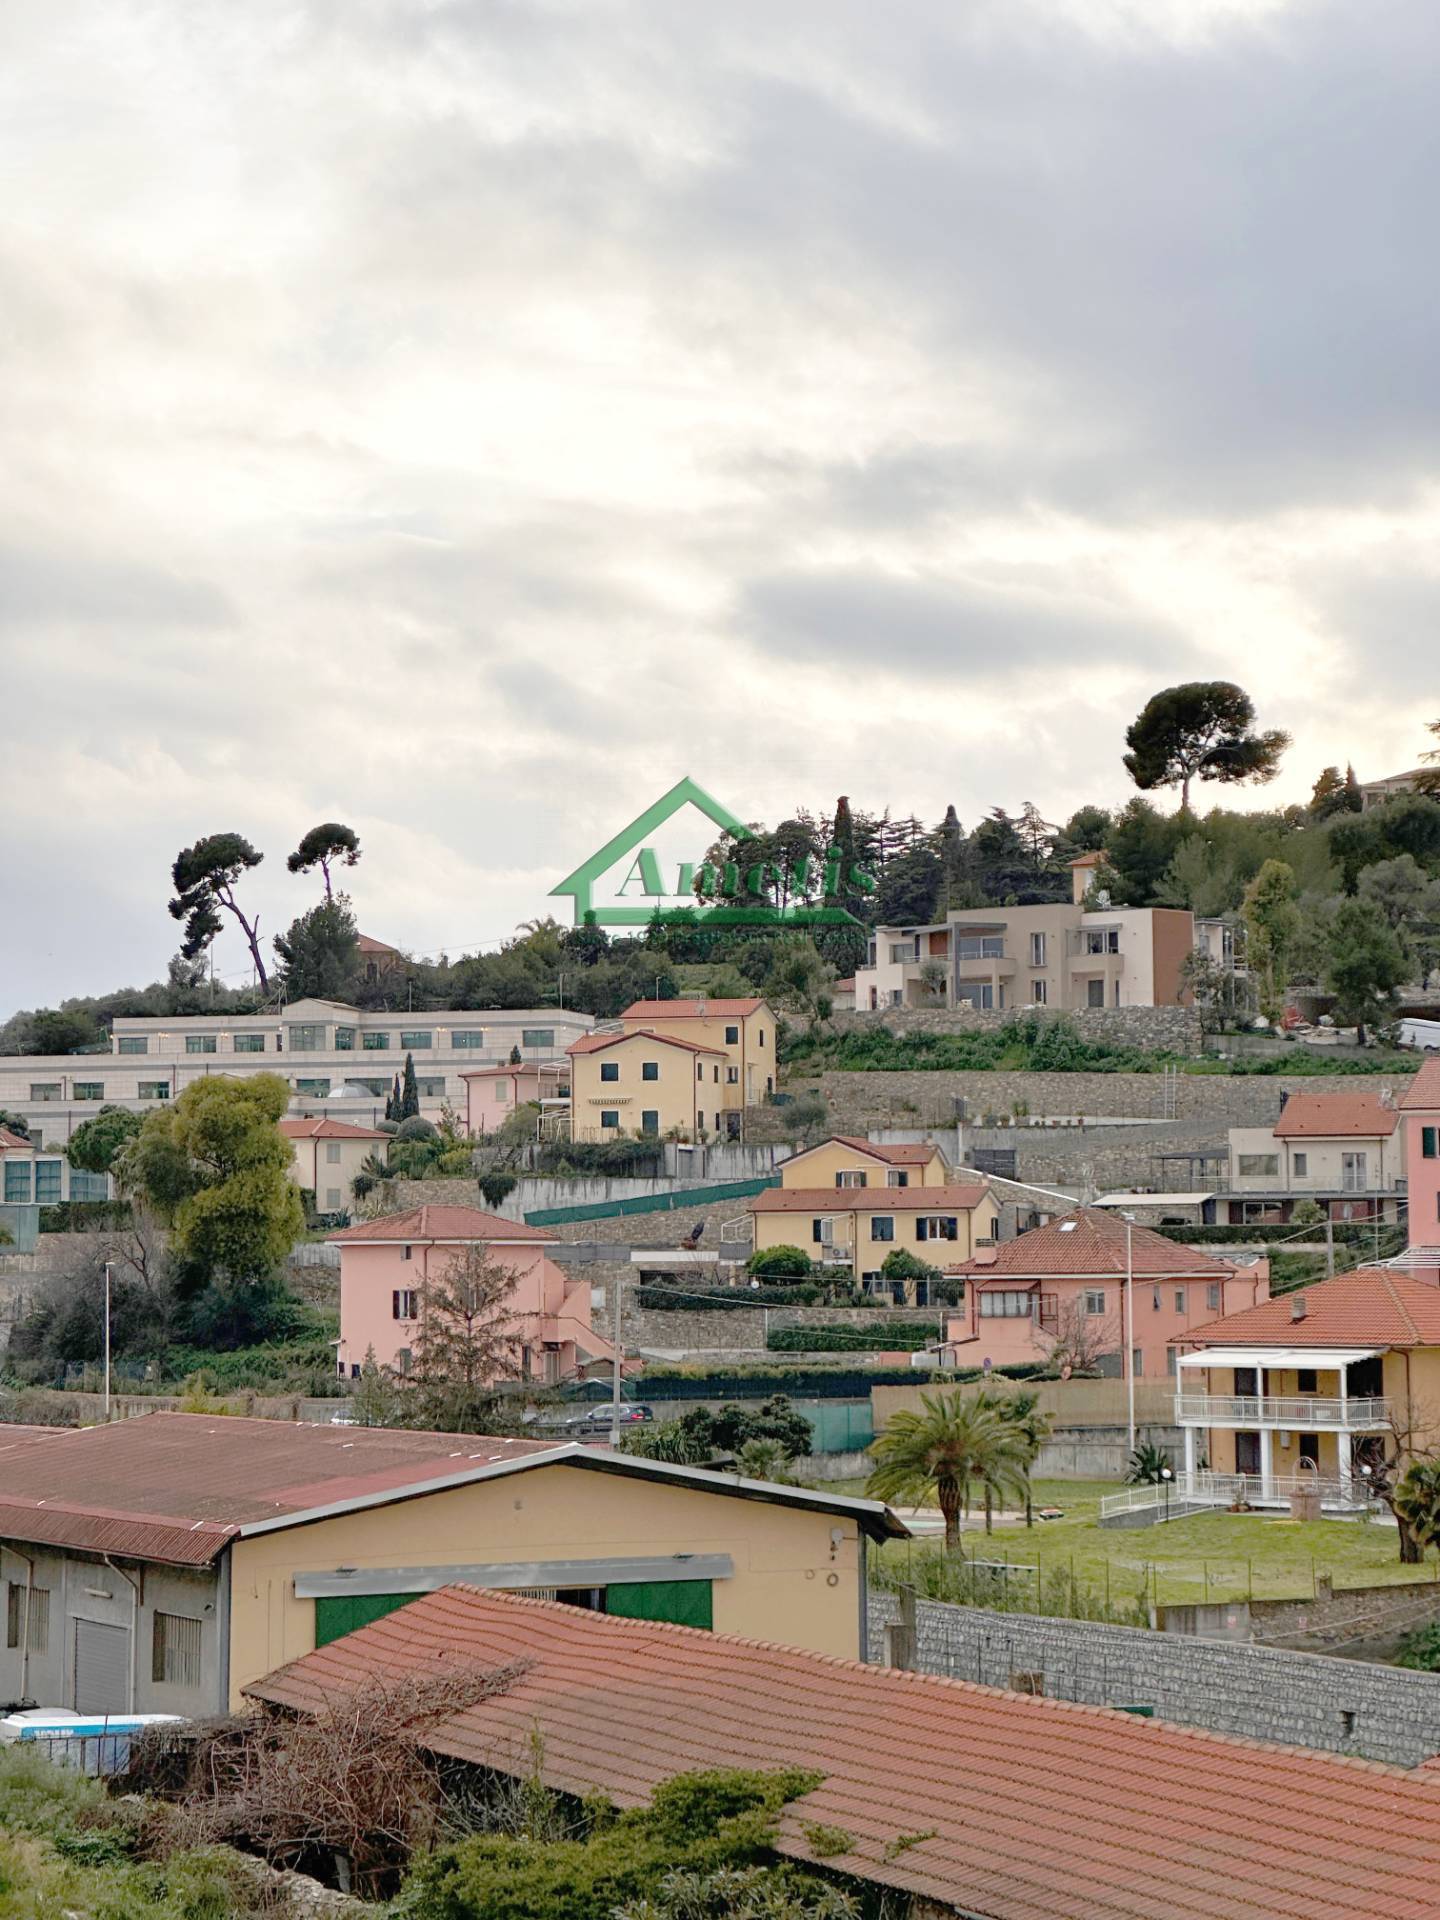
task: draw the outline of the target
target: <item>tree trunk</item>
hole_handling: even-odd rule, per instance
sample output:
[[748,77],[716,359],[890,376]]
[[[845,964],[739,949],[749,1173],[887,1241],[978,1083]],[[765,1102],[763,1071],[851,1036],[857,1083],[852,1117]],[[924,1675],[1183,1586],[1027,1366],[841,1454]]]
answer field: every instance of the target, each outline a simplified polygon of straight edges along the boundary
[[988,1536],[993,1532],[993,1492],[990,1484],[987,1480],[984,1486],[985,1531]]
[[1392,1507],[1397,1526],[1399,1541],[1399,1557],[1402,1564],[1420,1564],[1423,1559],[1423,1550],[1407,1523]]
[[947,1553],[956,1551],[960,1546],[959,1502],[953,1493],[941,1489],[938,1495],[944,1522],[944,1540]]

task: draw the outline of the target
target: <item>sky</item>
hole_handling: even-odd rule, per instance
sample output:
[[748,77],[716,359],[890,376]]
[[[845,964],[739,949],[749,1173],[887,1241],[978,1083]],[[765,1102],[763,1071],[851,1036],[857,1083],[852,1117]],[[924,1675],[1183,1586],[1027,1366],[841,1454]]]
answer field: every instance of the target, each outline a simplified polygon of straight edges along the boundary
[[[554,906],[548,889],[686,773],[749,820],[834,803],[974,822],[991,808],[1124,803],[1123,731],[1152,692],[1179,679],[1235,678],[1296,744],[1258,804],[1303,800],[1323,764],[1352,760],[1362,780],[1414,765],[1440,704],[1440,354],[1436,354],[1440,10],[1419,0],[735,0],[7,0],[0,12],[0,707],[5,801],[0,860],[0,1013],[161,977],[179,934],[165,909],[175,851],[208,832],[241,831],[267,856],[246,885],[266,942],[316,897],[284,857],[318,820],[352,823],[365,854],[349,881],[363,930],[421,954],[491,945]],[[222,977],[245,977],[244,947],[228,933],[215,949]]]

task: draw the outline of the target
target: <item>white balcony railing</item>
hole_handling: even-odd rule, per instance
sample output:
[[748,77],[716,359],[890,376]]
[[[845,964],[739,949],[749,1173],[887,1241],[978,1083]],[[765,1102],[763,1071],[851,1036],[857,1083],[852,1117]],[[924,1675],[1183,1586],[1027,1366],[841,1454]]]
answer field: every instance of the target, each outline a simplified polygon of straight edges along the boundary
[[1390,1426],[1391,1404],[1388,1399],[1373,1397],[1338,1398],[1313,1395],[1279,1396],[1220,1395],[1201,1393],[1178,1393],[1175,1398],[1176,1424],[1237,1428],[1278,1427],[1310,1431],[1324,1429],[1372,1431]]
[[1324,1511],[1352,1513],[1369,1508],[1381,1511],[1363,1479],[1323,1478],[1312,1472],[1273,1475],[1267,1489],[1260,1474],[1223,1474],[1207,1471],[1188,1473],[1177,1472],[1167,1489],[1163,1484],[1135,1486],[1101,1498],[1101,1521],[1122,1513],[1153,1512],[1155,1519],[1180,1518],[1197,1508],[1284,1507],[1296,1492],[1318,1493]]

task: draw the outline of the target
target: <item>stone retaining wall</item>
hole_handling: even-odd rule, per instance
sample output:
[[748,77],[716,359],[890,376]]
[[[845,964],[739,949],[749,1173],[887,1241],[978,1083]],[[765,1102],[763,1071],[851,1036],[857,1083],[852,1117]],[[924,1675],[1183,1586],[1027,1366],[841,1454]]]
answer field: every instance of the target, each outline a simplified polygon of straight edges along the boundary
[[[1086,1041],[1187,1055],[1199,1055],[1203,1049],[1200,1019],[1193,1009],[1175,1006],[1149,1007],[1080,1008],[1055,1016],[1074,1026]],[[997,1031],[1016,1019],[1015,1011],[980,1011],[961,1006],[952,1008],[841,1011],[831,1018],[835,1030],[868,1032],[882,1026],[894,1034],[932,1033],[955,1034]]]
[[[1440,1676],[1309,1653],[1193,1639],[1171,1634],[1039,1616],[999,1613],[920,1600],[917,1605],[917,1663],[921,1671],[1098,1705],[1151,1707],[1158,1718],[1246,1738],[1280,1742],[1412,1767],[1440,1750]],[[870,1658],[884,1662],[884,1626],[898,1618],[898,1602],[892,1593],[874,1593],[870,1609]]]
[[1170,1606],[1160,1610],[1159,1618],[1166,1632],[1323,1652],[1363,1645],[1390,1645],[1410,1630],[1440,1618],[1440,1582],[1428,1581],[1335,1591],[1328,1577],[1319,1577],[1314,1597],[1295,1600],[1261,1600],[1223,1605]]

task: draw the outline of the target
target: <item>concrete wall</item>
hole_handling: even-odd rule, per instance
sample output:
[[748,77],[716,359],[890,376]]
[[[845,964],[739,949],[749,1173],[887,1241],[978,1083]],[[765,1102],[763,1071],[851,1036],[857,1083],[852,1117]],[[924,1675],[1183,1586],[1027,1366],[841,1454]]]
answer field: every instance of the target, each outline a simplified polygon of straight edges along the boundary
[[[917,1604],[918,1667],[923,1671],[1008,1688],[1022,1675],[1038,1675],[1046,1696],[1112,1706],[1150,1706],[1159,1718],[1246,1738],[1287,1743],[1412,1767],[1440,1750],[1440,1676],[1307,1653],[1182,1638],[1171,1634],[1021,1614],[1005,1614],[922,1601]],[[884,1660],[884,1625],[899,1617],[895,1595],[872,1594],[870,1613],[871,1658]]]
[[1163,1630],[1171,1633],[1320,1652],[1391,1649],[1406,1632],[1440,1618],[1440,1581],[1424,1581],[1335,1591],[1329,1576],[1319,1576],[1314,1597],[1295,1600],[1261,1600],[1223,1604],[1163,1607],[1157,1615]]

